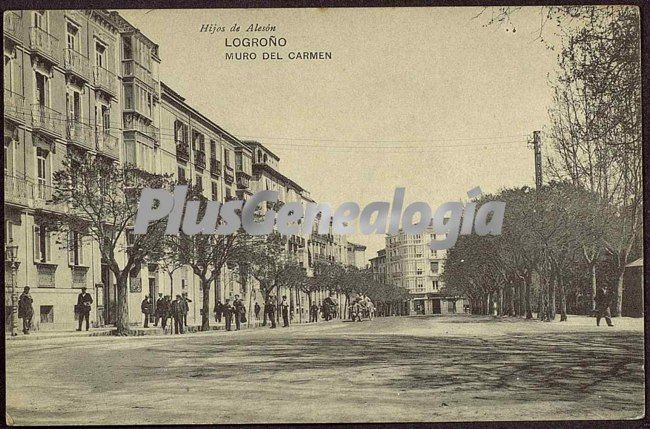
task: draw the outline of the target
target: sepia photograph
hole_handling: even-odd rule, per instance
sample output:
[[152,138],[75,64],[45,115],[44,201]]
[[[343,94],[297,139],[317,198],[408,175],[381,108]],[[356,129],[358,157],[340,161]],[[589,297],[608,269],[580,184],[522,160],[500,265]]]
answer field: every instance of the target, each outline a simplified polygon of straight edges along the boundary
[[137,9],[38,9],[34,8],[3,10],[4,88],[4,228],[5,424],[9,426],[121,425],[495,422],[614,420],[641,423],[645,416],[644,271],[642,117],[642,7],[610,3],[598,5],[242,8],[147,8],[147,2],[132,3]]

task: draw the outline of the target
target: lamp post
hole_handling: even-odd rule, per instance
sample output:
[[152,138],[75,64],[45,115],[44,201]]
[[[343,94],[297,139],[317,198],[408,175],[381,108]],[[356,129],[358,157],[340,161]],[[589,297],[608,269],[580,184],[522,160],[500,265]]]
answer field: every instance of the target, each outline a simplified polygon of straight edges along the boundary
[[18,266],[17,260],[16,262],[18,246],[14,244],[12,239],[6,246],[6,254],[9,259],[11,274],[11,286],[10,290],[12,307],[11,312],[11,336],[17,336],[16,332],[18,327],[17,312],[17,303],[18,299],[16,291],[16,273]]

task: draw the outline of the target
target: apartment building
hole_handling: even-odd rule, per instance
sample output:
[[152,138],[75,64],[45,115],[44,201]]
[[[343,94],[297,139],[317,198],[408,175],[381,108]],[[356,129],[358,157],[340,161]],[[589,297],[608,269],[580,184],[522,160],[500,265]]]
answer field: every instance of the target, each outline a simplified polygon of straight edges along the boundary
[[373,274],[373,278],[377,283],[387,284],[386,259],[386,248],[377,251],[377,256],[369,259],[370,268]]
[[[32,11],[8,11],[3,15],[4,85],[4,141],[5,243],[17,247],[17,268],[14,273],[9,264],[5,263],[5,285],[30,286],[35,310],[33,322],[36,329],[59,329],[74,326],[76,297],[83,285],[94,295],[91,317],[93,324],[102,324],[104,304],[103,289],[93,287],[102,281],[99,251],[96,243],[76,233],[65,234],[49,230],[44,221],[63,208],[51,204],[53,172],[61,168],[66,152],[73,151],[114,160],[120,160],[120,111],[119,77],[116,73],[119,57],[119,31],[105,11],[36,10]],[[6,294],[12,289],[5,286]]]
[[[430,226],[422,234],[409,235],[400,230],[397,234],[386,236],[385,263],[386,280],[395,285],[400,286],[408,290],[410,296],[409,303],[409,314],[445,314],[461,312],[464,307],[464,301],[463,297],[447,296],[441,293],[443,283],[441,279],[446,255],[446,250],[430,250],[429,242],[436,239],[436,234]],[[374,263],[377,267],[378,273],[382,271],[381,266],[382,259],[375,259]]]

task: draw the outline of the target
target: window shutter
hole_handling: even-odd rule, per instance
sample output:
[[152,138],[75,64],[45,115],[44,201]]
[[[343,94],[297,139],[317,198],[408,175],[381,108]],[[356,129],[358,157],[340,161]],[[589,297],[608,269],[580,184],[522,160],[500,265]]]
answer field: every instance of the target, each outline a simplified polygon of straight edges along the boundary
[[41,260],[40,249],[40,230],[39,226],[35,225],[33,227],[33,239],[34,261],[36,262],[40,262]]
[[80,234],[78,234],[78,251],[79,265],[84,265],[84,255],[83,236]]
[[51,260],[50,236],[50,231],[46,229],[44,229],[45,247],[45,261],[50,262]]
[[72,231],[68,232],[68,241],[67,245],[68,255],[68,261],[69,265],[74,265],[74,245],[75,247],[74,238],[74,234]]

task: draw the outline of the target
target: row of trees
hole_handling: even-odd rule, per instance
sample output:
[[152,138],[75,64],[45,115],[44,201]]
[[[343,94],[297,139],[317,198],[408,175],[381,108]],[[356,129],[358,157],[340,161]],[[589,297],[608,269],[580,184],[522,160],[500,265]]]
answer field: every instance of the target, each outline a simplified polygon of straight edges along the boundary
[[[640,71],[640,22],[637,8],[613,6],[553,6],[540,8],[540,40],[558,52],[558,71],[552,83],[554,98],[549,111],[548,148],[544,171],[547,184],[538,190],[523,188],[503,190],[497,195],[487,197],[507,202],[502,237],[463,236],[449,253],[445,273],[447,288],[463,292],[469,297],[475,311],[485,312],[492,302],[498,303],[498,311],[504,314],[518,314],[531,317],[534,308],[542,320],[553,319],[557,310],[566,319],[567,305],[578,307],[578,296],[591,296],[592,306],[597,284],[603,282],[615,290],[613,313],[620,316],[622,306],[625,268],[632,258],[641,256],[642,226],[641,86]],[[494,8],[490,24],[515,25],[520,7]],[[552,31],[554,37],[543,37]]]
[[[251,236],[242,229],[233,234],[224,235],[206,234],[189,234],[165,235],[166,221],[156,221],[150,225],[147,234],[135,235],[130,232],[137,213],[139,196],[145,187],[170,189],[175,185],[169,176],[151,174],[128,165],[120,166],[99,157],[91,157],[70,151],[64,162],[63,168],[55,173],[53,203],[66,208],[58,216],[49,218],[50,229],[60,231],[62,237],[68,237],[71,230],[99,243],[102,258],[108,265],[116,280],[117,298],[116,328],[121,336],[129,333],[128,298],[128,280],[131,273],[147,263],[157,263],[168,273],[173,289],[173,273],[182,266],[189,266],[201,284],[202,297],[201,326],[203,330],[209,329],[211,310],[209,302],[211,290],[215,290],[215,302],[218,296],[216,285],[225,267],[237,273],[244,301],[250,312],[253,296],[252,279],[265,302],[274,294],[279,301],[279,292],[288,291],[291,297],[295,291],[307,294],[310,304],[318,291],[335,292],[344,296],[346,308],[353,294],[364,293],[376,302],[386,306],[406,299],[406,291],[375,282],[370,271],[331,262],[315,262],[314,276],[308,276],[306,270],[286,249],[286,238],[276,233],[262,236]],[[188,201],[198,202],[194,207],[185,209],[181,223],[204,221],[209,201],[191,183],[188,187]],[[226,222],[219,217],[216,221],[219,226]]]

